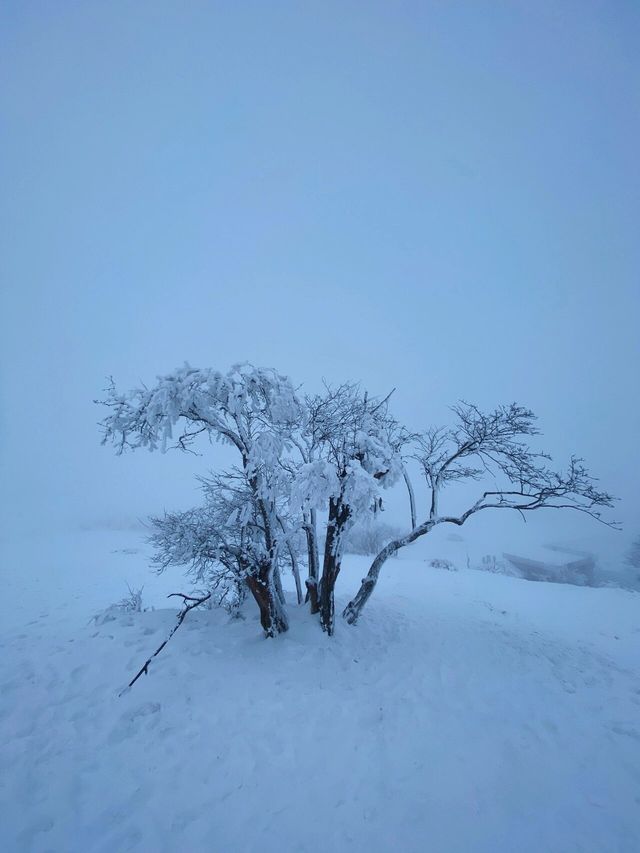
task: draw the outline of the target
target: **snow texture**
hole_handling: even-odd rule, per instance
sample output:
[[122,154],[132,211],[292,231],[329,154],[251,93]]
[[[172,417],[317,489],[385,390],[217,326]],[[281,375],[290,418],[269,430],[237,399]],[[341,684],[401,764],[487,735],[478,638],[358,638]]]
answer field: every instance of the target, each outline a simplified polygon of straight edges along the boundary
[[[336,636],[329,640],[305,608],[295,608],[290,594],[291,630],[274,640],[264,641],[253,607],[238,621],[219,609],[194,611],[136,687],[119,697],[122,687],[173,626],[176,614],[163,595],[181,586],[176,574],[149,576],[147,551],[139,533],[114,531],[2,544],[3,621],[0,637],[0,849],[14,853],[82,853],[124,851],[336,851],[470,853],[635,853],[640,847],[640,595],[625,590],[536,583],[486,572],[433,570],[410,549],[386,566],[376,594],[355,629],[338,620]],[[366,558],[347,557],[344,563],[338,607],[345,604],[369,566]],[[134,591],[144,585],[142,606],[157,610],[112,609],[108,620],[90,618],[127,594],[126,581]]]

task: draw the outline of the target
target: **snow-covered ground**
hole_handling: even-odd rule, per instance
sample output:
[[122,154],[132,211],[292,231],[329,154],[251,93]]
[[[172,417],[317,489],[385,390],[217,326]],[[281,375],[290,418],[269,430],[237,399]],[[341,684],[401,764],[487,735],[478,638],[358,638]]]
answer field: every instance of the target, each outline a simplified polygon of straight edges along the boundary
[[[221,611],[194,611],[136,687],[119,697],[119,692],[174,624],[176,610],[166,604],[165,593],[185,588],[178,574],[151,576],[141,532],[93,532],[2,544],[1,580],[4,598],[0,636],[0,850],[69,853],[99,851],[370,851],[605,853],[636,853],[640,846],[640,594],[613,588],[590,588],[531,582],[484,572],[432,569],[412,551],[389,563],[359,626],[352,628],[339,621],[336,637],[328,640],[304,608],[291,607],[292,627],[287,635],[265,642],[253,609],[246,620],[232,621]],[[126,595],[126,584],[145,587],[143,604],[158,609],[94,624],[90,616]],[[338,585],[342,604],[354,590],[369,561],[348,557]]]

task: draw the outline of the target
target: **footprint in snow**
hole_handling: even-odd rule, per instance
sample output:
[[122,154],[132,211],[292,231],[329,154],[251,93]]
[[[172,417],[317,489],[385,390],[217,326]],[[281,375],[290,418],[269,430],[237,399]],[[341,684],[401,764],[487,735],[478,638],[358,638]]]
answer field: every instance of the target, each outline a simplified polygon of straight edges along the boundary
[[71,671],[70,676],[71,680],[76,680],[80,678],[80,677],[89,667],[86,665],[81,665],[76,667]]
[[156,702],[147,702],[124,714],[123,717],[132,721],[138,718],[150,715],[159,712],[161,708],[161,704]]
[[160,703],[154,702],[146,702],[122,714],[118,722],[109,736],[109,743],[118,743],[136,735],[139,731],[141,726],[146,718],[148,718],[146,728],[152,728],[156,726],[160,718],[155,716],[161,709]]
[[621,723],[615,723],[609,727],[611,731],[618,735],[622,735],[633,739],[640,742],[640,731],[636,730],[632,725]]

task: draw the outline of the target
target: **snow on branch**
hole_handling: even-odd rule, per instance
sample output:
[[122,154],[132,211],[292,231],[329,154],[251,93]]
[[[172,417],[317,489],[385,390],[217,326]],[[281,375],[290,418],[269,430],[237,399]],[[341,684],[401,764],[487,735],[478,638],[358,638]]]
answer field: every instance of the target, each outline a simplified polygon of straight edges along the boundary
[[[618,529],[618,523],[604,519],[601,510],[613,507],[615,497],[600,488],[580,457],[572,456],[565,471],[549,468],[550,455],[532,449],[525,439],[539,434],[533,412],[516,404],[501,406],[487,413],[470,403],[462,402],[453,408],[457,424],[448,428],[433,428],[415,437],[413,457],[421,467],[431,494],[429,514],[425,520],[410,531],[386,544],[375,558],[355,597],[345,608],[343,616],[350,623],[354,625],[375,587],[382,567],[390,556],[443,523],[462,525],[474,514],[487,509],[509,509],[518,511],[524,519],[526,513],[544,508],[571,509],[588,515],[606,525]],[[495,488],[485,490],[475,503],[459,516],[441,514],[439,507],[441,489],[448,481],[477,480],[488,477],[496,484]]]
[[[431,491],[431,505],[430,520],[445,521],[461,524],[472,514],[486,508],[510,508],[523,512],[541,508],[571,508],[587,513],[601,521],[601,508],[613,506],[614,499],[609,493],[600,490],[580,458],[573,456],[565,472],[555,471],[547,465],[551,458],[548,454],[533,450],[524,439],[539,434],[533,412],[516,404],[501,406],[486,414],[475,405],[464,402],[452,408],[458,422],[453,428],[430,429],[417,438],[414,456],[421,467]],[[486,476],[505,481],[504,487],[485,491],[479,500],[457,519],[439,516],[439,495],[444,484],[454,480],[480,479]],[[605,522],[614,527],[615,522]]]
[[[186,451],[200,434],[207,433],[211,439],[230,442],[248,459],[256,435],[280,430],[284,431],[298,420],[300,405],[290,381],[272,369],[255,367],[248,364],[236,365],[226,375],[210,369],[197,369],[186,365],[160,378],[152,389],[144,386],[119,394],[112,379],[106,390],[106,399],[98,401],[110,410],[102,422],[103,444],[112,443],[118,453],[141,447],[153,450],[175,447]],[[180,421],[183,429],[174,441],[173,430]]]

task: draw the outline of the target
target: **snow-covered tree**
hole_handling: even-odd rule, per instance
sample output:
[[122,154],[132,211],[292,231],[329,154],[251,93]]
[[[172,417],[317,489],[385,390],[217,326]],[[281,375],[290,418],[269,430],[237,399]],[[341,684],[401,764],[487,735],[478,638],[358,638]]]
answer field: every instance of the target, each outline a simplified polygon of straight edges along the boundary
[[371,556],[375,556],[388,542],[402,534],[403,530],[398,526],[386,523],[379,519],[379,512],[371,517],[355,524],[346,533],[344,544],[344,553]]
[[[229,443],[240,455],[237,467],[203,480],[204,504],[194,509],[153,519],[157,566],[182,565],[211,592],[206,599],[225,602],[232,608],[243,599],[245,586],[256,601],[266,636],[274,636],[288,628],[280,575],[288,567],[295,578],[299,604],[302,600],[300,568],[306,550],[308,600],[327,634],[334,631],[334,595],[347,533],[355,522],[364,523],[382,505],[381,491],[404,478],[410,497],[412,529],[381,547],[358,593],[343,613],[348,622],[355,622],[373,590],[386,558],[443,523],[462,525],[473,515],[488,508],[513,509],[522,515],[540,508],[570,508],[600,519],[600,508],[612,506],[613,497],[599,490],[580,459],[572,458],[566,471],[557,473],[548,467],[549,457],[530,448],[524,439],[538,434],[533,413],[515,403],[486,413],[465,402],[453,408],[457,425],[411,435],[389,414],[388,399],[373,399],[356,385],[347,383],[301,399],[288,379],[275,371],[245,364],[233,367],[228,373],[184,367],[158,379],[155,385],[120,394],[112,383],[107,392],[103,442],[114,444],[118,453],[136,448],[189,450],[199,437]],[[460,516],[442,513],[439,499],[445,486],[457,481],[484,479],[488,474],[493,484]],[[429,513],[420,524],[417,520],[413,489],[402,458],[410,455],[423,473],[429,492]],[[320,567],[318,518],[326,516],[323,559]]]
[[[111,410],[103,422],[103,443],[114,443],[118,453],[143,447],[153,450],[176,446],[186,451],[200,435],[228,443],[238,451],[241,462],[237,474],[242,486],[235,494],[234,521],[225,527],[215,526],[232,489],[225,491],[222,483],[218,502],[186,515],[169,516],[156,522],[161,549],[166,545],[165,559],[171,562],[196,560],[194,567],[215,553],[217,563],[228,569],[237,565],[258,605],[265,635],[272,636],[287,629],[288,621],[278,592],[281,558],[290,538],[286,522],[279,513],[280,498],[289,488],[289,479],[279,460],[287,451],[291,433],[301,418],[300,403],[289,380],[275,371],[246,365],[236,365],[226,374],[207,369],[196,369],[187,365],[163,377],[151,388],[142,387],[121,395],[112,383],[103,402]],[[173,527],[182,545],[169,546],[170,532]],[[232,536],[224,541],[230,530],[242,539],[242,550]]]
[[[300,400],[289,380],[274,371],[246,365],[235,366],[226,374],[186,366],[158,379],[156,385],[120,394],[112,383],[104,402],[111,410],[103,422],[104,442],[113,443],[118,452],[145,447],[151,450],[177,447],[188,451],[199,436],[227,442],[238,450],[241,462],[237,469],[205,482],[205,505],[184,513],[171,513],[153,520],[157,565],[186,565],[198,580],[216,584],[227,598],[243,578],[259,606],[264,631],[269,637],[286,629],[287,621],[280,589],[280,571],[287,561],[295,578],[300,601],[299,550],[300,533],[306,538],[307,586],[312,612],[319,612],[322,628],[331,634],[334,629],[334,589],[341,565],[344,535],[354,521],[364,517],[381,503],[380,490],[394,483],[403,470],[399,451],[405,435],[388,413],[388,398],[376,401],[351,383]],[[319,557],[317,511],[327,511],[322,568]]]
[[324,394],[306,398],[306,417],[302,433],[303,461],[294,479],[293,491],[305,514],[327,507],[327,522],[321,580],[318,591],[314,589],[315,578],[310,577],[308,583],[313,610],[319,609],[322,628],[330,634],[334,632],[334,592],[341,565],[345,534],[356,519],[372,511],[380,502],[380,491],[396,481],[402,469],[399,451],[401,430],[389,414],[387,400],[371,399],[354,384],[344,384],[334,388],[326,388]]
[[[566,471],[560,472],[548,468],[549,456],[531,449],[524,439],[539,434],[533,412],[518,405],[501,406],[486,414],[467,402],[453,408],[457,423],[453,428],[431,429],[416,438],[414,456],[421,469],[430,493],[428,517],[404,535],[392,540],[377,555],[355,598],[348,604],[343,614],[348,623],[355,623],[374,589],[383,565],[390,556],[443,523],[462,525],[473,515],[487,509],[512,509],[523,515],[541,508],[572,509],[601,520],[601,508],[613,506],[614,497],[599,489],[580,458],[572,457]],[[494,485],[483,493],[466,511],[457,516],[441,513],[440,498],[445,486],[455,481],[478,480],[490,476]]]

